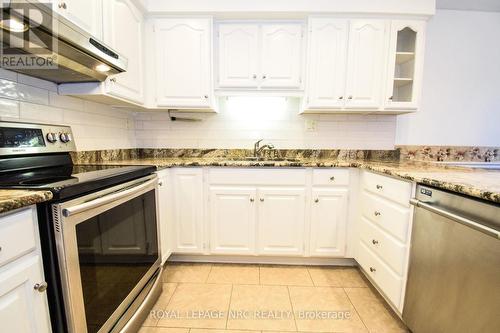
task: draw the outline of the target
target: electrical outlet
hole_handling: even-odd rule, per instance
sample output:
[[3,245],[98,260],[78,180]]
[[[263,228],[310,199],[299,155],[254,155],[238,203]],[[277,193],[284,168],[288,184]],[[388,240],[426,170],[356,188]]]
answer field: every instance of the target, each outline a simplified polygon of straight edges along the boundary
[[313,132],[317,131],[316,130],[316,121],[313,119],[306,119],[305,122],[305,127],[306,131]]

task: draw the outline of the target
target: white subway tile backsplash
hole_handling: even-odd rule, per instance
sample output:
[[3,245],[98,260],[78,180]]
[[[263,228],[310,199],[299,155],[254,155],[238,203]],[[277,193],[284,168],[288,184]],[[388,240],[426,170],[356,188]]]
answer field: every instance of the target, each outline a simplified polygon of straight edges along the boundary
[[19,102],[15,100],[0,98],[0,119],[5,120],[10,120],[14,119],[19,118]]
[[37,122],[51,124],[49,123],[58,124],[63,123],[63,116],[64,110],[62,109],[51,107],[47,105],[36,104],[24,102],[20,102],[20,119]]
[[[241,109],[223,100],[218,114],[202,114],[182,113],[175,116],[202,119],[202,121],[194,122],[171,121],[168,112],[164,111],[137,112],[136,110],[115,108],[102,104],[72,97],[59,95],[54,91],[52,83],[26,77],[0,69],[0,119],[71,125],[78,150],[94,150],[128,148],[219,148],[223,149],[240,148],[252,149],[255,141],[262,138],[273,143],[278,149],[393,149],[395,140],[396,117],[388,115],[299,115],[299,100],[295,98],[286,98],[284,104],[270,102],[269,107],[265,104],[255,109],[246,106]],[[305,126],[306,120],[312,120],[316,122],[315,130],[309,131]]]

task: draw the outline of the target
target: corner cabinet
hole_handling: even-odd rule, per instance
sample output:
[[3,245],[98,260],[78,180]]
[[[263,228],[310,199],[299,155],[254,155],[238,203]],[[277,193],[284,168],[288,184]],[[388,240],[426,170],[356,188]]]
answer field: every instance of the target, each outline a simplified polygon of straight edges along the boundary
[[303,25],[299,23],[252,23],[248,24],[234,23],[219,23],[217,35],[218,51],[218,69],[217,88],[222,89],[237,89],[256,90],[260,89],[277,90],[300,89],[302,84],[302,68],[303,50],[302,46],[303,34]]
[[352,19],[317,17],[309,18],[307,75],[306,91],[303,106],[303,113],[351,113],[355,112],[372,113],[400,113],[409,112],[418,108],[418,99],[421,89],[421,80],[423,64],[425,22],[376,19]]
[[162,18],[155,20],[154,24],[156,63],[156,99],[155,103],[158,108],[187,109],[213,109],[212,68],[212,18]]
[[118,74],[108,78],[105,83],[107,92],[112,95],[140,104],[144,102],[144,82],[143,74],[144,70],[143,61],[143,14],[134,6],[130,0],[106,0],[103,8],[104,18],[104,42],[119,52],[127,57],[128,63],[126,72]]
[[[62,95],[69,95],[102,103],[119,106],[143,106],[145,101],[144,88],[144,42],[143,38],[144,26],[143,14],[134,4],[132,0],[105,0],[102,4],[99,20],[102,20],[102,38],[104,43],[114,49],[127,59],[127,67],[125,72],[110,76],[103,82],[65,83],[58,85],[58,93]],[[93,7],[95,1],[89,1],[86,6]],[[72,4],[68,3],[67,8]]]
[[422,22],[393,20],[391,24],[389,56],[385,107],[391,109],[417,109],[422,85],[424,45],[425,24]]
[[[88,0],[84,1],[78,0],[51,0],[53,11],[62,16],[78,26],[98,39],[102,39],[103,33],[103,11],[102,13],[103,0]],[[107,0],[103,2],[109,1]]]

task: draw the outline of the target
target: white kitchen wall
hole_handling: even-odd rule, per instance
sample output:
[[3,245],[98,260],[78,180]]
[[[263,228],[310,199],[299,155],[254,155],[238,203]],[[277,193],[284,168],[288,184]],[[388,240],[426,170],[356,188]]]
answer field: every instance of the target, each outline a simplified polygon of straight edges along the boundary
[[397,135],[396,144],[401,145],[443,145],[466,146],[500,146],[500,12],[490,12],[439,10],[429,22],[427,29],[422,102],[419,111],[415,114],[399,116],[397,123]]
[[[394,149],[396,122],[396,116],[352,115],[299,115],[299,100],[295,98],[277,98],[273,97],[255,98],[234,97],[229,99],[221,98],[219,114],[176,114],[180,117],[191,117],[203,120],[198,122],[171,121],[167,112],[141,112],[136,115],[136,136],[138,147],[154,148],[252,148],[255,141],[262,138],[272,143],[279,149]],[[306,129],[306,120],[313,120],[313,130]]]
[[70,97],[58,95],[56,85],[50,82],[36,79],[0,69],[0,121],[20,121],[71,125],[78,150],[91,150],[129,148],[136,148],[133,114],[132,111],[117,109],[101,104]]

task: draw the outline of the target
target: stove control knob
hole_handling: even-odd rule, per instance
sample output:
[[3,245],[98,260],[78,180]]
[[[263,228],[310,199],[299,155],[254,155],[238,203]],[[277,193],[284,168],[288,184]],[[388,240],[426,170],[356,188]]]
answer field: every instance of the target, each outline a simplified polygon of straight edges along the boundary
[[47,133],[46,137],[48,141],[48,142],[53,143],[57,142],[58,140],[57,135],[54,133],[51,132]]
[[64,143],[66,143],[70,141],[71,140],[69,134],[65,133],[61,133],[59,136],[60,141]]

